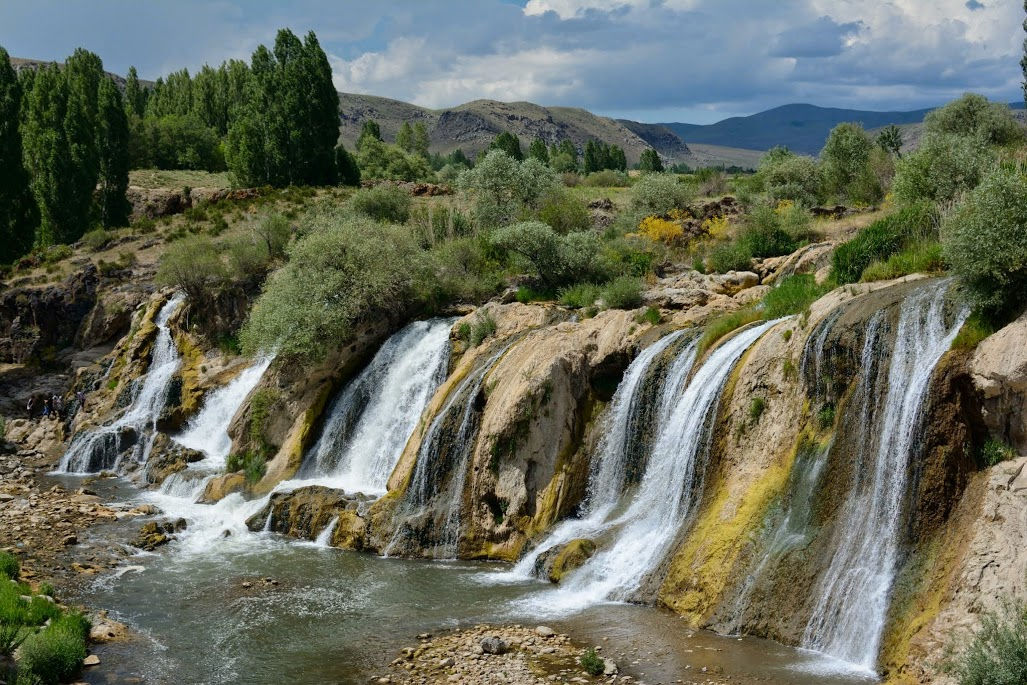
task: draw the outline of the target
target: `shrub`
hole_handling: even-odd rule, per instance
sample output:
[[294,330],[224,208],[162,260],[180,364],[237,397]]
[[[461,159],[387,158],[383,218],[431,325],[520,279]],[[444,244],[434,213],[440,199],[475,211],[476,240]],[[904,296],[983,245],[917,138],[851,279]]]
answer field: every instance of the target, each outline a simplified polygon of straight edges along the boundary
[[559,300],[561,304],[567,307],[577,309],[592,306],[599,297],[599,288],[591,283],[581,283],[562,289],[559,294]]
[[561,237],[549,226],[540,222],[522,222],[496,230],[491,237],[492,244],[520,256],[529,263],[537,276],[548,289],[556,290],[562,285],[587,279],[598,273],[599,238],[590,232],[574,232]]
[[766,409],[766,399],[758,396],[751,399],[748,411],[748,416],[750,423],[756,424]]
[[532,157],[521,164],[500,150],[490,150],[475,167],[462,173],[457,181],[461,191],[470,196],[473,201],[475,217],[482,226],[499,226],[512,220],[525,208],[536,209],[542,197],[557,185],[555,171]]
[[577,231],[583,231],[591,229],[591,217],[588,209],[583,201],[571,193],[557,186],[547,191],[541,199],[538,212],[539,219],[561,234]]
[[635,209],[654,215],[665,214],[674,209],[686,209],[692,198],[692,193],[687,186],[680,183],[676,175],[671,174],[653,173],[644,175],[633,187],[631,191],[631,207]]
[[708,258],[709,265],[713,272],[724,273],[730,271],[748,271],[752,266],[752,255],[745,246],[737,242],[717,244],[711,251]]
[[1008,445],[998,440],[990,439],[982,447],[980,451],[979,462],[984,465],[991,467],[999,463],[1016,457],[1016,453],[1014,449]]
[[925,137],[919,148],[896,163],[893,191],[895,198],[901,202],[911,203],[923,200],[938,202],[948,201],[977,186],[986,172],[994,164],[994,155],[980,139],[947,134],[936,134]]
[[417,300],[421,302],[431,311],[436,311],[450,302],[477,303],[486,300],[500,290],[503,284],[503,273],[501,264],[490,254],[492,248],[483,237],[465,237],[442,242],[427,253],[423,272],[414,281]]
[[986,177],[978,188],[971,192],[966,202],[945,220],[941,232],[945,259],[968,288],[974,302],[986,312],[999,316],[1014,313],[1022,308],[1027,287],[1027,209],[1027,178],[1012,169],[997,169]]
[[469,343],[473,348],[477,346],[486,339],[494,335],[497,329],[497,325],[495,320],[491,313],[487,311],[479,311],[475,316],[474,323],[470,326]]
[[876,221],[860,231],[854,238],[838,246],[832,255],[832,277],[839,285],[858,281],[867,267],[875,261],[884,260],[910,242],[928,240],[934,237],[937,216],[936,211],[930,203],[916,203]]
[[589,187],[629,187],[631,184],[630,178],[625,172],[613,170],[601,170],[590,174],[583,179],[582,184]]
[[253,237],[266,248],[266,256],[268,261],[285,256],[285,249],[291,236],[291,228],[286,216],[275,213],[264,216],[252,228]]
[[835,409],[833,405],[827,405],[818,412],[817,417],[817,425],[819,430],[823,431],[829,429],[834,425],[835,417]]
[[1000,612],[985,612],[982,618],[981,625],[964,651],[945,665],[948,672],[955,677],[959,685],[1016,685],[1027,682],[1027,607],[1020,601],[1005,602]]
[[635,321],[640,324],[647,323],[653,326],[658,325],[662,320],[662,315],[659,309],[650,306],[642,313],[635,317]]
[[0,576],[13,580],[18,578],[20,570],[20,565],[18,559],[12,554],[4,551],[0,551]]
[[402,181],[427,181],[434,180],[434,173],[428,161],[420,155],[408,153],[395,145],[387,144],[373,137],[363,139],[358,147],[357,160],[361,179],[384,179]]
[[114,237],[112,233],[102,228],[98,228],[84,234],[82,238],[84,244],[91,251],[96,252],[106,247]]
[[654,264],[662,262],[666,257],[666,249],[662,243],[654,243],[641,237],[628,235],[610,240],[603,244],[601,250],[599,269],[608,277],[612,274],[626,274],[643,277],[652,272]]
[[683,229],[680,223],[662,218],[657,216],[647,216],[639,223],[639,233],[656,242],[662,242],[666,244],[670,244],[679,241],[683,235]]
[[863,272],[860,280],[867,281],[888,280],[915,273],[931,273],[943,271],[946,266],[942,256],[942,247],[939,241],[928,241],[926,242],[915,242],[888,257],[886,261],[876,261],[870,264]]
[[807,206],[814,206],[819,203],[822,192],[823,181],[821,171],[815,160],[810,157],[794,155],[781,147],[767,153],[761,161],[756,181],[763,185],[769,197],[776,201],[788,199]]
[[411,213],[411,220],[420,245],[424,249],[428,249],[439,244],[445,240],[472,235],[474,231],[471,221],[459,208],[452,204],[433,203],[413,206]]
[[242,471],[244,475],[246,482],[252,485],[260,481],[266,471],[266,457],[264,453],[258,450],[249,450],[238,453],[234,453],[230,454],[226,462],[225,469],[227,473],[232,473]]
[[[792,235],[786,230],[781,216],[773,209],[767,206],[759,206],[750,214],[738,239],[739,243],[750,256],[759,258],[772,257],[788,254],[797,249],[800,243],[800,239]],[[796,207],[787,211],[802,212],[800,208]]]
[[349,201],[351,207],[357,213],[378,221],[402,224],[408,220],[410,212],[411,198],[409,194],[400,188],[387,184],[381,184],[371,188],[363,189],[356,192]]
[[595,676],[599,676],[603,674],[605,669],[605,661],[599,656],[594,648],[589,648],[580,657],[579,662],[583,669],[590,675]]
[[830,289],[828,285],[818,285],[813,274],[794,274],[783,279],[767,293],[762,302],[762,311],[765,319],[774,319],[805,311],[816,300]]
[[830,133],[820,156],[826,190],[840,197],[869,202],[874,202],[883,197],[883,188],[873,186],[873,178],[869,171],[870,156],[876,146],[860,124],[850,123],[841,123],[834,127]]
[[85,639],[88,634],[89,624],[81,615],[69,614],[55,619],[48,627],[26,638],[19,651],[18,667],[20,672],[27,672],[45,684],[57,683],[71,678],[77,674],[86,655]]
[[989,336],[996,332],[997,328],[990,319],[984,316],[979,312],[973,312],[963,324],[952,343],[952,347],[956,349],[973,349],[982,341]]
[[190,298],[200,300],[210,290],[217,288],[226,279],[226,271],[217,246],[209,237],[200,235],[186,237],[169,245],[161,257],[156,276],[156,280],[159,285],[179,288],[185,291]]
[[976,94],[968,93],[960,98],[927,114],[924,120],[924,130],[926,134],[951,134],[961,136],[977,137],[988,144],[1004,145],[1022,141],[1025,133],[1005,103],[990,102],[986,97]]
[[132,223],[132,228],[135,233],[142,235],[152,233],[156,228],[156,222],[152,219],[148,217],[141,217]]
[[269,278],[239,335],[243,349],[249,354],[278,347],[280,355],[315,360],[322,358],[326,350],[325,340],[340,345],[353,335],[356,323],[380,312],[396,310],[412,300],[413,282],[421,256],[409,232],[399,227],[382,226],[364,219],[347,218],[337,210],[324,208],[307,219],[307,235],[289,245],[289,262]]
[[642,283],[637,277],[629,276],[620,276],[603,287],[601,291],[601,298],[606,308],[617,309],[632,309],[638,307],[642,302]]

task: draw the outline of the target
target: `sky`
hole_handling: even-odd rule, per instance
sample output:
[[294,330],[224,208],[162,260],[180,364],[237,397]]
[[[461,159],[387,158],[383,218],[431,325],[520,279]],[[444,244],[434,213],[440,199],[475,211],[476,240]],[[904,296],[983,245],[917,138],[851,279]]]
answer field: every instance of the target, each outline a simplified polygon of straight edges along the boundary
[[481,98],[582,107],[603,115],[644,121],[708,123],[793,102],[871,110],[907,110],[937,105],[972,90],[1006,102],[1020,99],[1023,4],[1017,0],[303,0],[0,0],[0,44],[13,56],[60,61],[80,45],[98,53],[109,71],[123,74],[134,64],[142,79],[231,58],[247,59],[259,43],[271,44],[278,29],[286,26],[300,35],[314,29],[328,56],[339,91],[376,94],[438,109]]

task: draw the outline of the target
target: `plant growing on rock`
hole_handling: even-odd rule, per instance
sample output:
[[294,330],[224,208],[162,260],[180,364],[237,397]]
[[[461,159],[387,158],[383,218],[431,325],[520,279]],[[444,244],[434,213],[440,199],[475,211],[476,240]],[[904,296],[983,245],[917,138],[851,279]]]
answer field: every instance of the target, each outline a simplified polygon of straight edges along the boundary
[[589,675],[596,676],[602,675],[605,669],[605,662],[598,654],[594,648],[589,648],[580,657],[579,662],[582,667]]
[[1015,685],[1027,682],[1027,608],[1022,601],[1007,601],[999,611],[985,613],[980,626],[964,652],[946,662],[945,670],[956,679],[959,685]]

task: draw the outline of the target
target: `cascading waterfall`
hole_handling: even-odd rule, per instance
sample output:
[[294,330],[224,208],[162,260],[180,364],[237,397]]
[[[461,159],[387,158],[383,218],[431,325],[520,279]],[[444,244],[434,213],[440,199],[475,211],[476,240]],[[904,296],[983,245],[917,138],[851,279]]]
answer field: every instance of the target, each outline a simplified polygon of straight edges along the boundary
[[684,390],[670,405],[638,489],[623,513],[604,524],[601,534],[605,539],[599,551],[564,581],[557,592],[544,594],[535,608],[546,613],[572,611],[602,601],[622,601],[632,599],[650,574],[666,555],[681,526],[693,516],[703,492],[706,457],[722,391],[734,367],[745,352],[767,329],[779,322],[775,320],[742,331],[718,347],[692,376]]
[[394,335],[383,345],[370,363],[340,394],[333,404],[321,435],[301,468],[300,479],[314,479],[318,484],[375,495],[385,494],[388,479],[407,441],[412,434],[427,403],[446,377],[449,355],[449,335],[453,319],[433,319],[412,323]]
[[58,471],[64,473],[92,473],[110,469],[117,471],[121,469],[124,453],[132,446],[131,458],[134,463],[145,464],[151,451],[156,432],[156,423],[166,403],[171,382],[181,363],[168,323],[186,297],[177,292],[163,306],[154,320],[158,330],[153,346],[149,368],[145,376],[133,382],[133,402],[120,417],[112,422],[76,436],[61,460]]
[[[517,563],[510,574],[513,578],[530,576],[535,573],[538,560],[545,552],[578,538],[593,536],[601,530],[622,498],[631,443],[637,436],[636,419],[647,404],[656,399],[646,396],[645,381],[654,361],[685,334],[683,330],[670,333],[645,349],[631,362],[615,392],[602,426],[602,436],[590,469],[587,494],[583,504],[581,517],[564,521]],[[667,407],[675,397],[694,362],[698,341],[692,339],[676,357],[663,384],[663,399],[654,429],[659,429]]]
[[479,398],[485,378],[515,341],[510,341],[503,345],[464,379],[451,391],[446,403],[433,420],[423,438],[418,452],[416,464],[406,495],[398,513],[398,520],[402,521],[383,553],[386,557],[395,552],[401,541],[415,534],[410,525],[411,520],[432,517],[422,535],[431,546],[433,558],[449,558],[455,556],[460,534],[460,509],[468,463],[476,442],[481,416]]
[[[858,454],[850,494],[839,519],[840,539],[830,565],[819,584],[817,603],[803,635],[802,645],[873,671],[880,647],[888,606],[888,602],[899,559],[904,500],[932,373],[944,352],[949,348],[968,313],[962,310],[947,326],[944,312],[947,281],[918,288],[901,302],[895,341],[887,371],[873,368],[872,350],[879,334],[880,316],[870,321],[864,344],[864,383],[873,385],[863,393],[864,427],[873,426],[874,431],[855,444],[866,446]],[[876,405],[879,396],[884,396],[884,404]]]

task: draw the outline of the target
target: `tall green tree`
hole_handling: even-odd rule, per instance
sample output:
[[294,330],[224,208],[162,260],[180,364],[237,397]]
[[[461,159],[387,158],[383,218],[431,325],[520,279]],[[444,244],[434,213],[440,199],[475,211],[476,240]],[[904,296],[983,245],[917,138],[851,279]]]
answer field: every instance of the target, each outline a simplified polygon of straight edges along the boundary
[[6,51],[0,46],[0,264],[7,264],[29,251],[33,244],[38,217],[35,202],[29,186],[29,177],[23,165],[20,124],[21,118],[21,88]]
[[407,152],[412,151],[413,143],[413,130],[409,122],[404,121],[397,133],[395,143],[398,147]]
[[358,138],[357,145],[358,152],[362,148],[365,142],[371,140],[382,141],[382,137],[379,125],[375,120],[365,120],[362,125],[361,132]]
[[647,172],[661,172],[665,169],[658,153],[652,148],[646,148],[641,154],[639,164],[639,170]]
[[597,147],[597,142],[591,139],[586,142],[583,158],[583,170],[586,174],[593,173],[601,169],[600,162],[600,153]]
[[97,141],[98,107],[99,87],[102,80],[106,77],[100,57],[79,47],[66,62],[64,70],[67,98],[64,122],[64,128],[71,159],[71,181],[67,186],[65,199],[72,221],[67,225],[61,242],[71,242],[78,239],[88,228],[94,219],[94,194],[99,176],[99,153]]
[[416,122],[413,128],[412,148],[411,152],[425,159],[429,158],[430,139],[426,128],[423,122]]
[[351,186],[359,186],[361,178],[361,173],[355,157],[347,151],[345,147],[340,143],[336,148],[336,162],[338,178],[338,182],[342,185]]
[[[1022,89],[1023,89],[1025,105],[1027,105],[1027,38],[1025,38],[1023,44],[1023,50],[1024,54],[1021,58],[1020,64],[1024,79],[1022,82]],[[1026,33],[1027,31],[1027,19],[1025,19],[1023,23],[1023,28]],[[1027,0],[1024,0],[1024,7],[1026,13],[1027,11]]]
[[142,118],[145,112],[147,91],[143,88],[139,82],[136,67],[130,66],[126,79],[125,90],[125,94],[126,108],[129,113],[137,117]]
[[549,152],[544,141],[539,137],[534,138],[529,147],[528,156],[541,162],[548,165],[550,157]]
[[488,150],[496,149],[501,150],[514,159],[520,161],[524,158],[519,139],[514,135],[508,131],[504,131],[497,136],[489,146]]
[[68,97],[66,79],[55,64],[38,69],[29,101],[24,132],[24,159],[31,176],[30,186],[39,208],[40,222],[35,243],[45,246],[73,240],[82,217],[70,201],[74,168],[64,124],[67,112]]
[[903,143],[903,139],[901,131],[897,125],[892,124],[883,128],[878,135],[876,141],[879,147],[885,151],[897,157],[901,158],[901,147]]
[[844,195],[848,195],[850,186],[866,172],[871,152],[874,146],[873,142],[860,124],[852,123],[841,123],[834,127],[830,133],[820,156],[824,180],[828,192]]
[[306,86],[310,96],[308,104],[311,133],[311,149],[307,151],[310,159],[307,181],[316,184],[334,184],[337,179],[337,170],[335,150],[339,140],[339,99],[332,77],[332,71],[327,57],[314,32],[310,30],[304,40],[304,60],[309,80]]
[[615,145],[610,147],[610,168],[621,171],[626,171],[627,165],[626,155],[622,147]]
[[99,191],[98,206],[100,221],[107,227],[127,225],[130,207],[126,195],[129,168],[128,145],[129,130],[127,117],[120,92],[112,79],[105,77],[99,85],[96,133],[99,162]]

